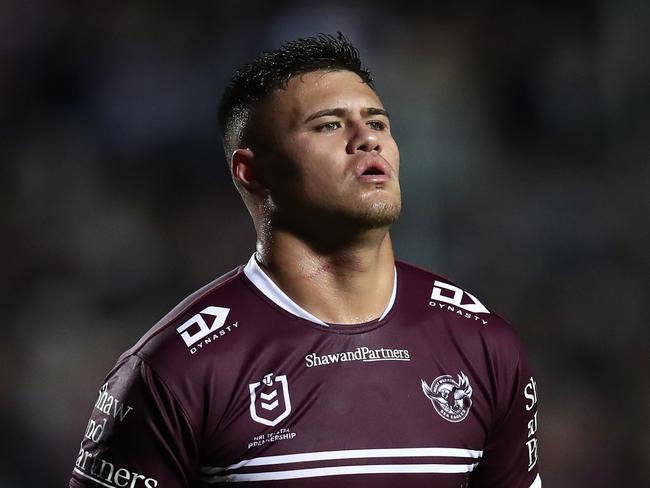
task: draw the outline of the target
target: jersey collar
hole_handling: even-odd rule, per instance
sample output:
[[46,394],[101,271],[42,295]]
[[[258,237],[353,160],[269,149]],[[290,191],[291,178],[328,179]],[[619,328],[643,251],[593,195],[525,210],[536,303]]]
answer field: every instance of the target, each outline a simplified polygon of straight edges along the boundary
[[[278,287],[262,269],[258,263],[256,257],[256,253],[254,253],[244,268],[244,272],[247,277],[260,292],[277,305],[286,311],[296,316],[323,326],[329,327],[329,325],[320,319],[304,309],[296,303]],[[378,320],[382,320],[391,310],[396,298],[397,282],[397,273],[394,267],[394,276],[392,293],[389,301],[384,311],[381,315]]]

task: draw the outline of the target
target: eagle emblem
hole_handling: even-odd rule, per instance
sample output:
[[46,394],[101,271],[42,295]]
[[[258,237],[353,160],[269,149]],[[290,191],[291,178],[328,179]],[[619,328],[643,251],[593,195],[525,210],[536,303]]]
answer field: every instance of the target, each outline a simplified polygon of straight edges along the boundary
[[438,377],[429,385],[425,380],[421,380],[422,389],[426,397],[430,399],[433,406],[440,416],[446,420],[452,422],[459,422],[465,419],[468,414],[472,404],[471,396],[473,391],[467,376],[461,371],[456,380],[450,375],[443,375]]

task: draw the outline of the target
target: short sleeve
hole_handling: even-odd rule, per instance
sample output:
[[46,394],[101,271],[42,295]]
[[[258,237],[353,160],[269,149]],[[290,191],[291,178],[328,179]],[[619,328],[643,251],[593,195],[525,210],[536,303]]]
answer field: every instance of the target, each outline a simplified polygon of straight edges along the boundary
[[473,488],[541,488],[541,479],[538,472],[538,443],[537,439],[538,421],[538,389],[536,381],[531,372],[521,344],[517,341],[514,354],[508,355],[516,359],[498,382],[497,389],[497,403],[500,413],[488,437],[483,454],[483,458],[471,476],[469,486]]
[[70,488],[100,487],[131,488],[178,488],[190,486],[197,461],[197,443],[187,416],[165,384],[141,358],[132,354],[119,362],[99,390],[90,419],[84,432],[70,482]]

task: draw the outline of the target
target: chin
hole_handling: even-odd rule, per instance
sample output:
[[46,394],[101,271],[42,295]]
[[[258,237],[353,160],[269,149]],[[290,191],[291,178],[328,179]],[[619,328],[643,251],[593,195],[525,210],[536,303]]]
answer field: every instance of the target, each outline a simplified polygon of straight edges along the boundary
[[364,212],[357,215],[359,223],[364,225],[368,228],[379,228],[388,226],[394,223],[399,217],[401,210],[401,204],[398,202],[378,202],[373,204]]

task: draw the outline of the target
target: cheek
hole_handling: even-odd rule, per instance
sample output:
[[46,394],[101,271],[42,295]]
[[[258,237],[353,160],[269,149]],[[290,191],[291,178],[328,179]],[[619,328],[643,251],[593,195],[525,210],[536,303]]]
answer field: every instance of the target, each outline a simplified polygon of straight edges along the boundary
[[313,141],[297,140],[288,142],[282,146],[273,164],[273,174],[271,178],[274,182],[274,187],[278,190],[291,194],[306,193],[326,193],[327,182],[335,181],[335,173],[339,167],[335,160],[331,146],[313,143]]
[[335,173],[341,169],[343,165],[338,160],[336,155],[341,153],[335,146],[335,141],[310,141],[299,146],[300,150],[295,152],[294,159],[306,178],[320,178]]

